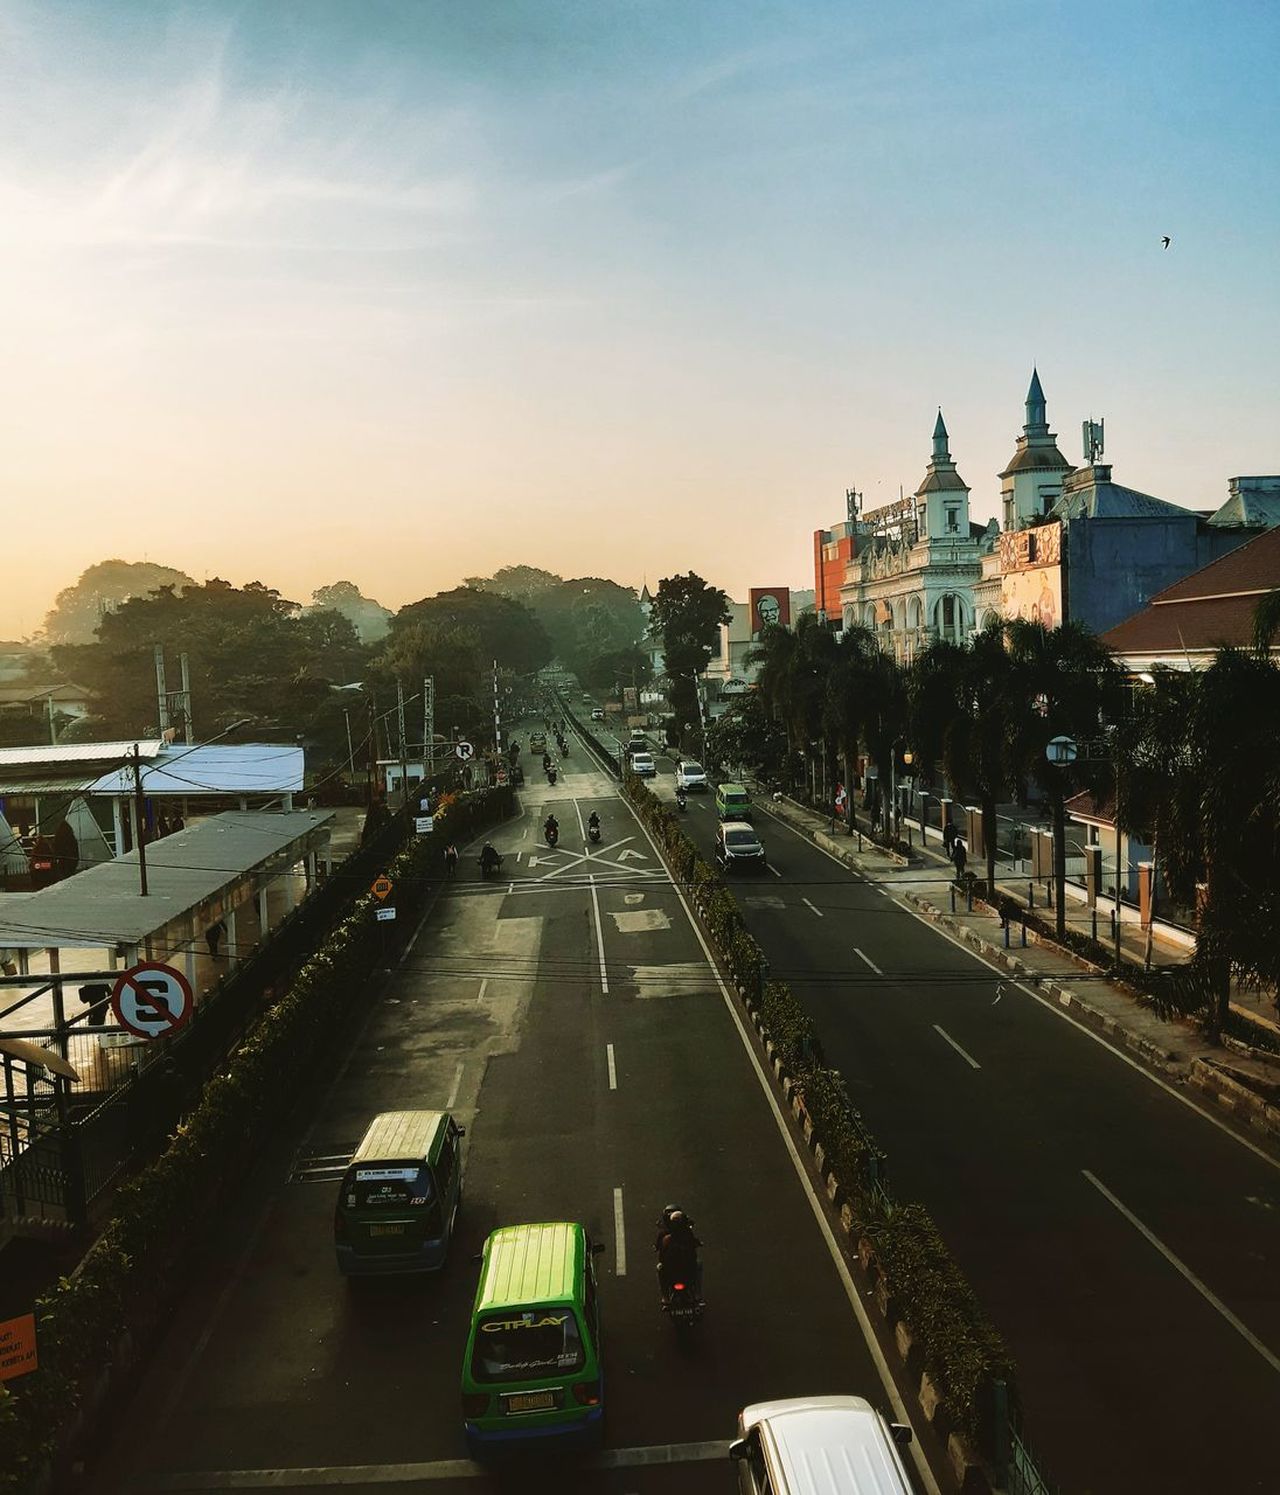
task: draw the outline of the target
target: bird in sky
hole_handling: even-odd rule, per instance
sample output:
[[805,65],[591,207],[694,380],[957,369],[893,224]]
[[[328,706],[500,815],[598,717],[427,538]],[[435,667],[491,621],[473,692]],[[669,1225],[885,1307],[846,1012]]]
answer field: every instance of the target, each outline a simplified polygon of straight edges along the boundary
[[1162,238],[1162,247],[1167,250],[1170,246],[1171,242],[1171,237],[1165,234]]

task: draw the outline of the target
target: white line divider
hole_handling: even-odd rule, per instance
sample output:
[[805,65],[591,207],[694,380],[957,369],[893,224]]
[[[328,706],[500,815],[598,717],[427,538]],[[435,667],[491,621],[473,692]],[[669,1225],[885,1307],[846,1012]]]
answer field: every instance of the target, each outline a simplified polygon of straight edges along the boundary
[[933,1028],[955,1052],[961,1056],[973,1069],[981,1069],[981,1064],[970,1056],[940,1025],[934,1023]]
[[606,1054],[609,1089],[613,1091],[617,1090],[617,1078],[614,1046],[611,1042],[606,1044]]
[[854,946],[854,953],[877,975],[883,976],[883,971],[860,949]]
[[1179,1257],[1175,1254],[1088,1169],[1081,1169],[1083,1176],[1164,1258],[1224,1319],[1266,1362],[1275,1371],[1280,1372],[1280,1357],[1275,1354],[1245,1325]]
[[615,1275],[621,1277],[626,1275],[626,1254],[623,1201],[623,1191],[620,1186],[613,1189],[613,1203],[615,1238],[615,1252],[616,1258]]
[[453,1082],[445,1108],[451,1111],[456,1104],[466,1061],[458,1061]]
[[608,995],[609,990],[607,975],[602,921],[596,885],[595,875],[591,873],[589,882],[597,939],[597,945],[602,994]]
[[819,909],[805,896],[802,901],[818,917],[824,917],[823,912]]
[[477,999],[478,1002],[482,1002],[486,994],[489,978],[485,977],[481,981]]

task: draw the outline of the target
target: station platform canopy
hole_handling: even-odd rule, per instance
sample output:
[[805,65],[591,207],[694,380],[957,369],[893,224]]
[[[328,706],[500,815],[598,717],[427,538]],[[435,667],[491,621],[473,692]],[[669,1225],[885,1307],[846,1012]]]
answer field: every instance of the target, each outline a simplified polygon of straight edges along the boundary
[[196,918],[208,920],[256,893],[273,876],[327,847],[335,815],[330,811],[226,811],[151,844],[147,849],[148,896],[141,896],[137,850],[96,866],[36,892],[0,895],[0,947],[19,949],[137,947]]
[[222,794],[244,796],[293,794],[302,791],[305,765],[304,750],[294,745],[261,743],[190,745],[151,739],[141,741],[90,743],[0,748],[0,795],[67,793],[120,797],[134,792],[132,763],[136,746],[141,766],[142,789],[145,796],[190,796]]

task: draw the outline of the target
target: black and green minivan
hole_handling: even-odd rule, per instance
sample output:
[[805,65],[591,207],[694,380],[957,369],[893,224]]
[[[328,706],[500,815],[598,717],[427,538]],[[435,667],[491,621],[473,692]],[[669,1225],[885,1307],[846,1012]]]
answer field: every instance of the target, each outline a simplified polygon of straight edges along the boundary
[[399,1111],[380,1114],[371,1122],[341,1181],[334,1217],[335,1248],[339,1270],[347,1276],[436,1271],[443,1267],[462,1195],[462,1159],[460,1141],[465,1132],[447,1111]]
[[467,1446],[476,1459],[529,1445],[598,1447],[603,1433],[603,1375],[594,1255],[604,1246],[592,1243],[583,1225],[570,1221],[509,1226],[492,1232],[485,1243],[462,1373],[462,1409]]

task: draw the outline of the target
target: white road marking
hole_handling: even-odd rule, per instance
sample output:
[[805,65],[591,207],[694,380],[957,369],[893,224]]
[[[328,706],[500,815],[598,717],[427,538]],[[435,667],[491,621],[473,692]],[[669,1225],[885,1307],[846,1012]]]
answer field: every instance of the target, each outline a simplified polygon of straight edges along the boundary
[[[576,797],[571,800],[579,826],[581,836],[584,843],[586,842],[586,831],[580,807]],[[586,849],[584,844],[584,850]]]
[[874,972],[878,975],[883,976],[883,971],[860,949],[854,946],[854,953]]
[[508,889],[508,893],[514,892],[515,885],[514,881],[509,883]]
[[594,874],[592,874],[590,880],[590,890],[597,940],[597,946],[602,994],[607,995],[609,990],[607,973],[602,921]]
[[619,1187],[613,1190],[613,1202],[615,1237],[616,1246],[615,1250],[616,1258],[615,1275],[619,1277],[626,1275],[626,1255],[623,1202],[623,1190]]
[[479,992],[476,1000],[481,1003],[485,998],[489,978],[486,977],[481,980]]
[[771,864],[766,863],[767,869],[770,873],[776,877],[781,878],[782,874],[778,870],[778,869]]
[[940,1025],[934,1024],[933,1028],[973,1069],[981,1069],[980,1063],[971,1057]]
[[[390,1485],[492,1477],[492,1467],[465,1459],[451,1459],[432,1462],[188,1472],[166,1475],[163,1487],[175,1491],[223,1491],[290,1488],[329,1488],[366,1485]],[[637,1468],[699,1462],[728,1462],[728,1443],[724,1439],[707,1441],[607,1449],[583,1461],[585,1467],[603,1469]]]
[[445,1110],[452,1110],[456,1104],[466,1061],[459,1061],[456,1067],[453,1084],[445,1105]]
[[1280,1358],[1258,1339],[1247,1327],[1157,1236],[1087,1169],[1082,1169],[1082,1174],[1112,1205],[1246,1341],[1267,1363],[1273,1370],[1280,1372]]
[[616,1091],[617,1087],[617,1080],[614,1045],[610,1043],[606,1043],[606,1053],[609,1089]]
[[526,838],[528,834],[528,826],[526,826],[522,829],[521,836],[522,840]]
[[818,917],[824,917],[823,912],[816,907],[808,898],[802,898],[802,902]]
[[517,850],[515,856],[515,860],[519,863],[523,854],[522,850]]

